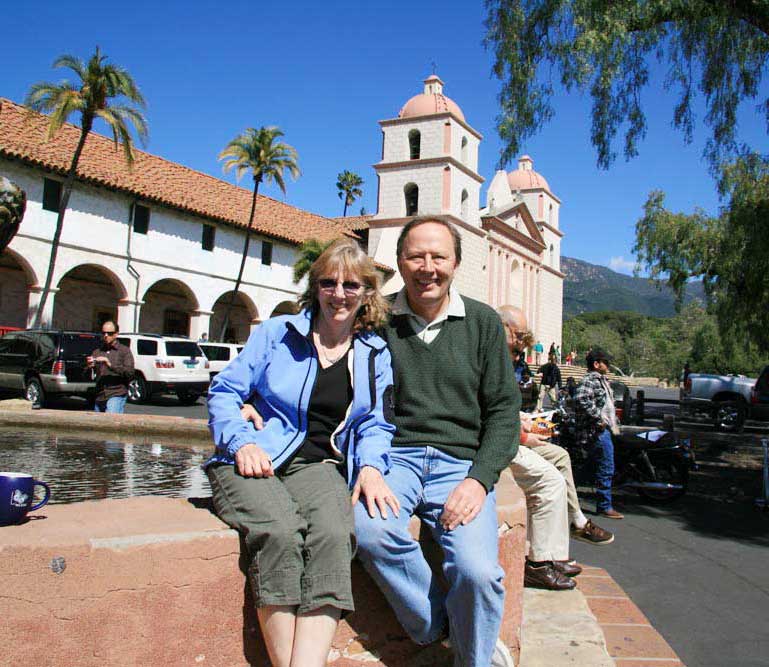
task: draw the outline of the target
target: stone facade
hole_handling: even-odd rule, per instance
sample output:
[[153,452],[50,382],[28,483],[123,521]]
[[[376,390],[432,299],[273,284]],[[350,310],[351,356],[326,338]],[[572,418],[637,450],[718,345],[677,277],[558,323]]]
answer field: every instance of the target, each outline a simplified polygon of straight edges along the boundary
[[[456,285],[461,293],[496,307],[506,304],[517,305],[525,311],[534,337],[548,347],[551,342],[561,346],[563,275],[560,271],[560,243],[563,235],[559,225],[560,200],[551,192],[545,179],[533,171],[533,161],[524,155],[516,172],[497,171],[489,186],[486,208],[479,207],[482,178],[477,172],[481,135],[468,125],[459,107],[443,94],[443,82],[434,75],[425,80],[425,92],[410,99],[395,119],[380,121],[383,134],[382,160],[375,165],[379,180],[377,213],[369,220],[369,254],[384,265],[396,266],[396,242],[403,225],[416,216],[438,216],[453,223],[462,235],[463,259],[456,276]],[[402,288],[401,276],[394,274],[385,285],[389,292]],[[418,190],[416,211],[407,209],[414,185]]]

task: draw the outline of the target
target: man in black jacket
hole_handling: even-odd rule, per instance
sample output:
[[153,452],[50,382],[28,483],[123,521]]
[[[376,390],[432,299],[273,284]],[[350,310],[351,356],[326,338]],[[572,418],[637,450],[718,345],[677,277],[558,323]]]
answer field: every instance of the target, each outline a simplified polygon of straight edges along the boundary
[[562,386],[562,382],[560,370],[556,362],[556,358],[555,354],[551,353],[547,363],[541,366],[538,372],[542,374],[542,379],[539,391],[536,409],[538,412],[542,410],[543,404],[544,396],[548,395],[553,405],[557,404],[558,394]]

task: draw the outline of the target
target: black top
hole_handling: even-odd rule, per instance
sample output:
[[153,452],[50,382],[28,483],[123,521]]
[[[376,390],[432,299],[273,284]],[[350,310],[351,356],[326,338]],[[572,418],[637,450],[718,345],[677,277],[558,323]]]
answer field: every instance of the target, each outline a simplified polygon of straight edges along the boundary
[[347,409],[353,399],[353,391],[348,366],[348,351],[342,358],[327,368],[319,368],[318,375],[310,400],[307,416],[307,436],[297,454],[302,460],[312,462],[338,457],[333,453],[330,442],[331,435],[345,418]]

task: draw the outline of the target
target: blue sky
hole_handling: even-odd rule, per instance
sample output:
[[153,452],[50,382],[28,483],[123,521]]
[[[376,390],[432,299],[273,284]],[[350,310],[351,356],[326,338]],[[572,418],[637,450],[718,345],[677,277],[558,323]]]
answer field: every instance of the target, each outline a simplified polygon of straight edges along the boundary
[[[227,142],[248,126],[278,125],[299,154],[302,177],[287,183],[286,202],[323,215],[341,215],[342,205],[335,188],[336,175],[346,168],[364,177],[364,196],[350,211],[376,210],[376,178],[371,165],[379,159],[382,139],[377,120],[395,117],[406,100],[423,89],[422,80],[432,72],[432,62],[446,85],[444,92],[462,108],[468,122],[483,134],[479,171],[490,182],[499,156],[500,142],[494,129],[500,83],[491,76],[492,55],[482,46],[484,2],[305,2],[144,2],[100,5],[73,0],[66,3],[18,3],[6,14],[0,53],[3,70],[0,95],[21,103],[31,82],[62,79],[66,74],[49,66],[63,52],[87,59],[97,43],[112,61],[130,70],[148,101],[149,152],[224,179],[217,155]],[[714,214],[719,202],[701,155],[707,135],[702,124],[703,108],[697,107],[697,132],[690,146],[671,128],[672,99],[661,90],[659,75],[643,98],[649,127],[638,157],[627,163],[621,156],[607,172],[596,169],[596,153],[590,142],[590,103],[576,94],[559,94],[555,101],[556,118],[523,148],[562,202],[563,254],[630,272],[635,223],[650,190],[664,189],[670,209],[689,212],[697,205]],[[766,132],[750,101],[739,110],[741,138],[766,152]],[[284,199],[278,189],[265,186],[260,192]]]

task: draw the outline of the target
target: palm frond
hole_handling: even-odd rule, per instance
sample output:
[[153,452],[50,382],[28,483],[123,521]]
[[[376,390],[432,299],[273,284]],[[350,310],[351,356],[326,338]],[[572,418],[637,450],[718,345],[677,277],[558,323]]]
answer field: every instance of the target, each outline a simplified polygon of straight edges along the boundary
[[68,68],[74,71],[81,80],[86,78],[86,68],[82,60],[70,54],[64,54],[56,58],[52,65],[55,68]]
[[243,174],[250,170],[256,183],[264,181],[275,183],[285,193],[284,171],[288,171],[294,180],[301,174],[297,164],[297,154],[294,148],[276,139],[283,136],[283,132],[275,126],[257,128],[249,127],[243,133],[231,140],[219,154],[218,159],[224,161],[223,168],[225,172],[235,169],[236,177],[239,181]]

